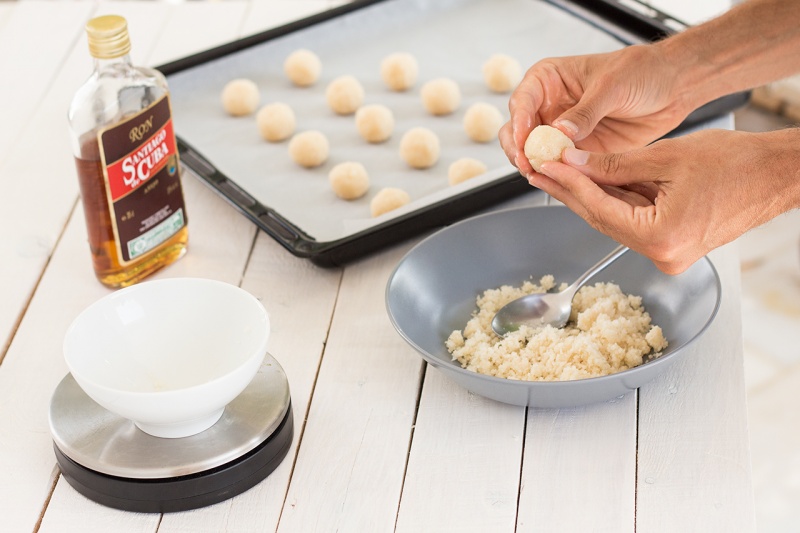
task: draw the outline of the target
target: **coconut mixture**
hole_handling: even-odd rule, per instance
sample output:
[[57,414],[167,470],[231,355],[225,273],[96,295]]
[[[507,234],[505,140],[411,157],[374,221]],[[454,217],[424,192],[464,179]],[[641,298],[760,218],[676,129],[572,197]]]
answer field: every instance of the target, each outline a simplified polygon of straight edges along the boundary
[[668,345],[660,327],[651,323],[651,318],[642,305],[642,297],[624,294],[618,285],[611,283],[599,283],[581,288],[575,296],[570,320],[564,328],[558,329],[548,325],[536,328],[525,326],[501,338],[492,331],[491,322],[496,312],[508,302],[528,294],[546,292],[555,287],[554,276],[548,275],[541,278],[538,284],[528,280],[520,287],[504,286],[486,291],[476,299],[478,308],[463,330],[453,331],[446,342],[447,351],[466,369],[485,374],[512,379],[554,381],[573,380],[608,375],[641,365],[645,357],[657,358]]

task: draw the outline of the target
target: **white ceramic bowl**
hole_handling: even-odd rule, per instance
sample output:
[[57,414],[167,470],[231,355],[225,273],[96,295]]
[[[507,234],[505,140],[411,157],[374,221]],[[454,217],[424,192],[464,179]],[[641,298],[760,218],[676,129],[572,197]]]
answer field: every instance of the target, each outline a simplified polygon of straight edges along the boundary
[[265,356],[270,329],[268,316],[262,304],[245,290],[229,284],[207,279],[177,278],[145,282],[119,290],[102,298],[81,312],[68,329],[63,346],[67,366],[77,382],[90,397],[107,410],[133,421],[141,430],[158,437],[177,438],[196,434],[210,427],[221,417],[225,406],[247,386],[258,370]]

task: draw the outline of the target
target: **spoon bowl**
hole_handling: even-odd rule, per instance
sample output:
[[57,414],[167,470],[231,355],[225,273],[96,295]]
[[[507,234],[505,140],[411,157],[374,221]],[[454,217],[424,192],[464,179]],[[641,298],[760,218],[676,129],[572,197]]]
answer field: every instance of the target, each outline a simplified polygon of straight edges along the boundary
[[524,296],[508,303],[498,311],[492,321],[492,328],[497,335],[501,336],[517,330],[522,326],[539,327],[550,325],[556,328],[563,328],[567,323],[571,314],[573,298],[580,288],[593,277],[610,265],[630,249],[626,246],[620,245],[610,253],[589,269],[572,284],[563,291],[552,293],[537,293]]

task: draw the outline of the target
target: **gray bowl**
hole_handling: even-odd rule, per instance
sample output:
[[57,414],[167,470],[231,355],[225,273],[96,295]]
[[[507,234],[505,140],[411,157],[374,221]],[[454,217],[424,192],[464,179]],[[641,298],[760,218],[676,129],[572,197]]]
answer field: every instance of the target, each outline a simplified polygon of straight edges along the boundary
[[427,362],[470,391],[505,403],[551,408],[568,407],[608,400],[631,391],[650,381],[678,359],[692,341],[702,334],[715,317],[721,299],[721,286],[716,270],[706,257],[678,276],[669,276],[657,270],[649,260],[631,250],[590,282],[604,281],[618,283],[624,292],[640,295],[655,324],[661,325],[669,344],[662,356],[633,369],[602,377],[560,382],[520,381],[479,374],[462,368],[457,361],[453,361],[444,344],[451,331],[464,327],[476,307],[475,298],[485,290],[507,284],[517,286],[530,277],[537,279],[544,274],[553,274],[558,282],[571,282],[617,245],[613,240],[594,230],[567,208],[560,206],[541,206],[496,212],[468,219],[441,230],[416,245],[399,263],[390,277],[386,289],[386,304],[390,319],[399,333]]

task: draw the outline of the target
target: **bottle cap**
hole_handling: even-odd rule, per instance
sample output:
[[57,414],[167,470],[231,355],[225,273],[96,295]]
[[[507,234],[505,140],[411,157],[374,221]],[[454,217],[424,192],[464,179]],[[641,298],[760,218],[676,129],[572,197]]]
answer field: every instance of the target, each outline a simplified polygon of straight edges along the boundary
[[130,41],[126,21],[123,17],[115,15],[107,15],[91,19],[86,25],[86,29],[88,37],[89,51],[92,56],[99,59],[113,59],[127,54],[130,50]]

